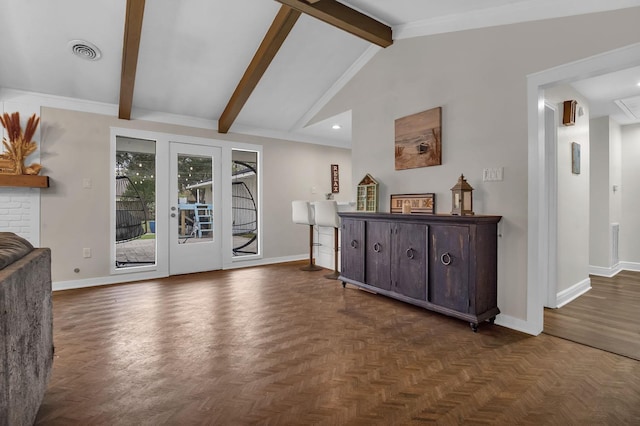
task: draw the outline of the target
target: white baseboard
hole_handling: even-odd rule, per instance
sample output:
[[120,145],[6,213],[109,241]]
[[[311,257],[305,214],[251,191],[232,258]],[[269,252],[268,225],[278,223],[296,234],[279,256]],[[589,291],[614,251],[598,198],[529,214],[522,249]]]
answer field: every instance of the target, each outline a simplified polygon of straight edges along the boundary
[[[52,282],[52,291],[58,291],[93,287],[138,281],[163,278],[167,276],[154,271],[144,273],[108,276],[66,281]],[[228,265],[224,265],[223,269],[235,269],[256,266],[304,260],[308,259],[308,254],[304,255],[296,255],[273,258],[249,260],[245,262],[239,261]]]
[[587,278],[575,284],[569,288],[557,293],[556,299],[557,303],[557,309],[565,305],[585,293],[591,289],[591,283],[590,278]]
[[111,276],[99,277],[75,280],[52,282],[52,291],[58,291],[83,288],[93,287],[131,282],[143,280],[157,279],[166,276],[155,271],[136,274],[120,274]]
[[607,267],[593,266],[589,265],[589,274],[599,276],[611,278],[612,277],[622,270],[621,263],[608,268]]
[[236,261],[230,264],[225,264],[222,268],[226,270],[229,269],[235,269],[249,267],[266,265],[273,264],[290,262],[295,261],[308,260],[309,253],[301,255],[284,256],[282,257],[257,259],[244,261]]
[[518,318],[503,314],[499,314],[496,318],[495,323],[497,325],[512,329],[518,331],[535,336],[539,335],[543,331],[539,327],[535,327],[532,323]]
[[640,263],[632,262],[620,262],[620,270],[622,270],[640,272]]
[[593,266],[589,266],[589,275],[595,275],[610,278],[614,276],[623,270],[627,271],[631,271],[640,272],[640,263],[632,262],[619,262],[618,264],[613,266],[609,268],[605,267]]

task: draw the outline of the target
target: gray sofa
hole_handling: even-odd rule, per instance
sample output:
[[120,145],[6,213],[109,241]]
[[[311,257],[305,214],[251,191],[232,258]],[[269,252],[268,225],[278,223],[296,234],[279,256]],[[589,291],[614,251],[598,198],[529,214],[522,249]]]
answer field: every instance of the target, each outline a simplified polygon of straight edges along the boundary
[[34,249],[27,242],[23,253],[15,254],[16,242],[8,233],[0,233],[0,293],[0,425],[32,425],[42,402],[51,373],[53,354],[51,286],[51,254],[49,249]]

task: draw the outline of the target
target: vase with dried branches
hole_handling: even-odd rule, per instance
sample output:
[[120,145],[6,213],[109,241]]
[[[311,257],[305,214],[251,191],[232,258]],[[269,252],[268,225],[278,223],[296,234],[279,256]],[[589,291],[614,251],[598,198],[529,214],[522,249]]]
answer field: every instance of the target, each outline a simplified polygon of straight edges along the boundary
[[20,123],[20,117],[18,111],[11,114],[5,113],[0,117],[0,122],[7,132],[7,137],[3,138],[4,152],[0,153],[0,164],[5,166],[0,168],[8,171],[4,174],[24,175],[37,175],[43,167],[39,164],[35,163],[25,167],[24,160],[31,154],[37,150],[37,144],[32,140],[40,120],[34,113],[28,120],[24,133]]

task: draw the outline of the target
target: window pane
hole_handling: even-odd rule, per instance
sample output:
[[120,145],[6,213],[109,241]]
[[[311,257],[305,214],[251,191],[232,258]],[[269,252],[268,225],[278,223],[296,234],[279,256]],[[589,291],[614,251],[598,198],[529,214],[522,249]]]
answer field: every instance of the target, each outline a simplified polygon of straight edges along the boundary
[[155,192],[156,161],[155,148],[155,141],[121,137],[116,137],[116,156],[115,205],[116,227],[115,239],[116,251],[116,268],[125,268],[138,266],[155,265],[156,261],[155,218],[155,207],[156,203]]
[[213,198],[213,161],[211,157],[186,154],[178,154],[177,158],[178,164],[177,186],[178,190],[177,198],[179,215],[178,240],[180,244],[203,242],[210,242],[214,239],[212,202]]
[[257,152],[252,151],[232,150],[232,214],[233,256],[241,256],[258,254],[258,199]]

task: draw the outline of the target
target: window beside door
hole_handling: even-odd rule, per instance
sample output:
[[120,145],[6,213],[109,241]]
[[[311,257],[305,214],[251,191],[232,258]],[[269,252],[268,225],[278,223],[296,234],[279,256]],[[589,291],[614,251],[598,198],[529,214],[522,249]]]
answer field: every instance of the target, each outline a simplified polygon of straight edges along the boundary
[[259,242],[259,233],[258,170],[258,153],[254,151],[232,149],[232,174],[231,178],[232,192],[232,234],[233,238],[232,249],[234,257],[238,257],[258,254]]
[[116,223],[114,240],[116,257],[115,262],[116,269],[156,265],[156,239],[155,218],[156,194],[156,141],[116,136],[115,168],[115,219]]

